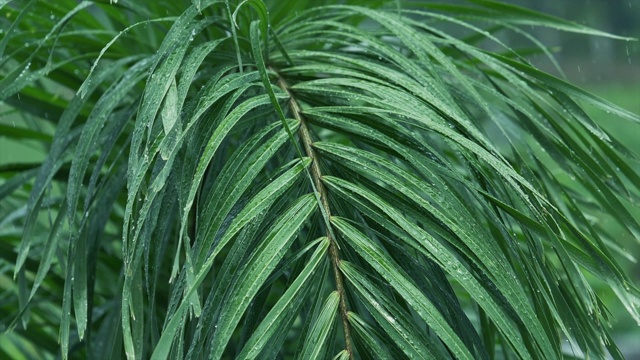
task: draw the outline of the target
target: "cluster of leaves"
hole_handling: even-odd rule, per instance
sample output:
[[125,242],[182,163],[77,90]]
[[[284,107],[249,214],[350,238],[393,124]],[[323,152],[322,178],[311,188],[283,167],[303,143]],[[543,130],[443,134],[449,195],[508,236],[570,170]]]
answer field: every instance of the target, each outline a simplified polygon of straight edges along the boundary
[[[638,322],[639,292],[611,255],[621,250],[594,217],[605,211],[636,239],[640,239],[640,225],[626,208],[640,197],[639,157],[602,130],[580,106],[595,106],[638,126],[639,117],[531,66],[522,56],[535,51],[553,57],[525,28],[543,26],[597,36],[614,36],[514,6],[488,0],[473,0],[465,3],[389,2],[325,1],[323,7],[310,8],[311,1],[141,1],[0,1],[0,99],[10,106],[4,115],[29,119],[30,128],[0,124],[1,135],[45,145],[48,156],[40,163],[13,163],[0,167],[0,287],[2,291],[0,356],[120,358],[292,358],[547,358],[566,355],[622,358],[609,333],[610,315],[584,274],[604,282]],[[526,49],[511,48],[500,40],[507,31],[529,43]],[[487,42],[499,50],[485,51]]]

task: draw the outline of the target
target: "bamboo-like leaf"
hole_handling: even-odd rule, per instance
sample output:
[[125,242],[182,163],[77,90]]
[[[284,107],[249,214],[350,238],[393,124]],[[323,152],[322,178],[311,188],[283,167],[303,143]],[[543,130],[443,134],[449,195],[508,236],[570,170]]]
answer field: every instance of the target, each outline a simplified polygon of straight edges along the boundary
[[224,300],[216,333],[214,334],[212,346],[214,350],[212,358],[219,358],[231,336],[232,332],[243,313],[248,303],[258,290],[260,286],[280,260],[294,239],[297,232],[316,207],[314,196],[303,196],[283,214],[248,260],[238,274],[240,281],[235,284],[235,288],[228,293],[232,294]]
[[[476,293],[475,299],[480,303],[484,303],[489,307],[493,308],[491,313],[495,315],[494,319],[504,330],[513,343],[518,343],[522,341],[520,336],[507,315],[500,309],[498,304],[492,300],[486,289],[482,289],[480,285],[462,264],[452,254],[425,232],[411,224],[398,213],[396,209],[386,205],[374,194],[365,190],[357,188],[342,181],[331,178],[326,178],[328,185],[334,189],[340,191],[339,186],[343,186],[351,192],[362,194],[364,198],[372,200],[376,206],[407,232],[428,251],[425,255],[432,257],[434,261],[440,263],[443,269],[459,281],[470,292]],[[528,306],[522,299],[518,299],[518,294],[513,292],[519,292],[523,290],[517,290],[518,285],[508,281],[505,276],[500,287],[505,286],[503,294],[509,297],[514,307],[518,307],[520,315],[527,314],[532,327],[529,331],[538,331],[538,336],[542,337],[541,341],[546,337],[534,319],[531,309],[526,309],[522,306]],[[427,239],[432,239],[428,242],[423,241]],[[524,351],[523,347],[516,347]],[[426,317],[427,312],[422,315]],[[444,332],[447,327],[443,327]],[[523,354],[524,358],[528,356]]]
[[[35,191],[32,190],[29,201],[29,216],[26,222],[23,232],[23,237],[24,241],[21,242],[15,269],[17,271],[21,269],[22,264],[26,259],[31,243],[32,234],[36,220],[40,210],[40,204],[45,191],[49,187],[54,175],[62,165],[64,161],[62,154],[68,147],[71,141],[80,134],[77,132],[68,132],[73,122],[79,114],[86,100],[76,95],[63,114],[56,131],[49,155],[42,165],[35,181]],[[118,65],[123,65],[129,63],[133,58],[120,59],[114,67],[108,68],[96,75],[97,78],[88,92],[93,92],[103,80],[104,80],[116,69]]]
[[337,313],[339,302],[339,295],[337,291],[333,291],[326,300],[322,309],[318,316],[315,320],[313,325],[304,342],[304,346],[300,355],[299,358],[304,359],[318,359],[326,357],[327,351],[327,347],[326,343],[333,327],[334,327],[337,319]]
[[381,359],[394,359],[394,355],[395,349],[384,348],[387,344],[383,344],[382,335],[380,334],[356,314],[354,313],[349,313],[349,317],[350,323],[354,328],[358,334],[363,340],[364,348],[359,351],[368,351],[370,357],[377,357]]
[[473,358],[472,350],[467,348],[463,343],[459,337],[433,305],[409,280],[406,275],[396,271],[398,265],[391,259],[385,256],[381,250],[374,245],[372,241],[365,239],[364,236],[344,221],[338,218],[334,218],[331,223],[336,226],[341,233],[347,238],[349,242],[367,262],[394,288],[425,321],[443,341],[458,357],[465,358]]
[[269,346],[268,342],[274,337],[278,337],[278,333],[284,334],[289,331],[288,323],[289,325],[309,294],[310,279],[317,273],[322,261],[325,257],[329,243],[327,238],[323,238],[302,272],[298,276],[296,279],[273,307],[245,345],[243,349],[237,357],[243,359],[254,359],[263,351],[262,349]]
[[[271,206],[278,196],[282,194],[304,170],[305,167],[309,165],[309,161],[307,160],[302,163],[299,162],[257,194],[252,199],[237,216],[232,223],[222,239],[217,243],[214,252],[207,259],[199,271],[190,287],[186,292],[185,296],[189,297],[201,283],[211,267],[216,256],[226,244],[234,236],[251,220],[262,213]],[[166,358],[169,352],[171,345],[171,341],[178,330],[183,315],[187,309],[189,301],[182,301],[175,313],[166,325],[151,358],[158,359]]]
[[[203,226],[201,232],[203,240],[202,246],[209,247],[214,236],[213,229],[218,229],[233,206],[239,200],[240,196],[250,185],[263,167],[288,138],[286,132],[281,130],[274,136],[261,143],[266,136],[272,133],[277,123],[267,127],[246,142],[237,153],[237,157],[230,160],[208,195],[200,215],[200,222]],[[196,263],[201,263],[203,259],[198,259]],[[248,166],[240,166],[240,164],[251,164]],[[293,129],[298,127],[290,124]]]
[[407,357],[412,358],[424,359],[433,358],[446,358],[446,355],[434,344],[425,335],[412,321],[410,315],[400,309],[390,297],[382,292],[376,293],[372,293],[370,289],[377,287],[370,281],[350,263],[346,262],[341,262],[341,269],[363,299],[365,307],[384,331],[389,337],[392,342],[404,352]]

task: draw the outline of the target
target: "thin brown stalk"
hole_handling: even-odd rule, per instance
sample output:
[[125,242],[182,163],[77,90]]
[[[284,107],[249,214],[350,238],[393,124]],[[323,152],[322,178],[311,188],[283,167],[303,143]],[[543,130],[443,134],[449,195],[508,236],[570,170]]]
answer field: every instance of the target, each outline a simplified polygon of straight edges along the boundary
[[[311,176],[320,199],[324,212],[329,219],[331,216],[327,191],[322,182],[322,175],[317,156],[314,151],[312,145],[312,139],[306,122],[301,113],[300,107],[290,91],[287,84],[283,78],[279,76],[277,85],[289,95],[289,105],[294,118],[300,122],[300,126],[298,132],[303,144],[307,156],[312,160],[311,165]],[[340,312],[343,325],[346,348],[349,355],[350,359],[354,359],[348,317],[348,310],[346,302],[346,296],[343,276],[339,268],[340,259],[338,246],[333,236],[332,232],[328,230],[327,235],[330,242],[329,249],[329,254],[332,265],[336,287],[340,297]]]

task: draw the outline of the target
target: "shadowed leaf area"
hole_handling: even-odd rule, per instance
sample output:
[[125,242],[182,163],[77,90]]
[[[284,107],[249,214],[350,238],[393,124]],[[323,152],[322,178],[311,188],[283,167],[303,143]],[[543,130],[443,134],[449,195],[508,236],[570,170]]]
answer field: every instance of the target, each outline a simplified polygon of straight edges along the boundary
[[[491,0],[458,2],[346,1],[270,1],[148,1],[0,0],[0,135],[39,150],[43,157],[26,161],[17,150],[0,171],[0,358],[62,359],[487,359],[624,358],[611,336],[611,307],[622,307],[639,323],[640,292],[621,265],[634,257],[617,242],[621,232],[640,244],[638,205],[640,201],[640,156],[599,126],[584,108],[598,108],[638,130],[640,117],[532,66],[524,56],[553,54],[528,32],[539,26],[620,41],[633,41],[534,11]],[[517,47],[503,43],[505,33],[518,38]],[[603,216],[616,227],[602,227]]]

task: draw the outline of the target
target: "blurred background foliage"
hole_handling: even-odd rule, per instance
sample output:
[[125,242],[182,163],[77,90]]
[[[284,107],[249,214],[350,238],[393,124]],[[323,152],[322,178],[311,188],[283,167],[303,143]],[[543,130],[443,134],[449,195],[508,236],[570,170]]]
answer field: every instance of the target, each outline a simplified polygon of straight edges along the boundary
[[[530,33],[552,50],[559,69],[543,54],[532,54],[529,59],[535,66],[558,77],[563,78],[636,114],[640,114],[640,41],[622,41],[601,37],[588,36],[540,27],[531,27]],[[617,35],[640,38],[640,0],[511,0],[509,2]],[[640,359],[640,328],[632,318],[628,317],[624,308],[614,306],[610,309],[618,322],[613,335],[627,359]],[[603,127],[636,153],[640,153],[640,128],[630,126],[625,122],[602,111],[587,107],[589,114]],[[628,255],[636,260],[640,258],[640,247],[636,241],[621,230],[611,232],[620,234],[620,242]],[[640,263],[621,256],[620,261],[624,269],[635,279],[640,281]],[[518,48],[519,39],[510,32],[504,32],[501,38],[506,44]],[[616,224],[603,212],[600,219],[594,220],[609,228],[617,228]],[[635,218],[640,218],[640,204],[635,204],[630,209]],[[599,293],[608,301],[606,293]],[[491,49],[492,45],[487,43],[487,48]]]
[[[640,114],[640,41],[625,42],[561,32],[543,28],[532,29],[532,33],[545,44],[555,49],[554,54],[563,72],[561,74],[545,56],[535,55],[530,59],[536,66],[557,76],[565,76],[569,81],[637,114]],[[512,2],[608,32],[640,39],[640,0],[526,0],[517,0]],[[619,325],[613,335],[628,359],[640,359],[640,327],[627,316],[624,309],[612,306],[611,310],[619,321]],[[636,153],[640,153],[640,128],[633,128],[604,112],[587,108],[596,121]],[[620,240],[628,254],[636,259],[640,258],[640,249],[636,241],[619,230]],[[640,264],[621,258],[621,264],[633,278],[640,280]],[[611,227],[615,226],[603,212],[601,222]],[[640,219],[640,207],[636,204],[631,209],[634,216]]]

